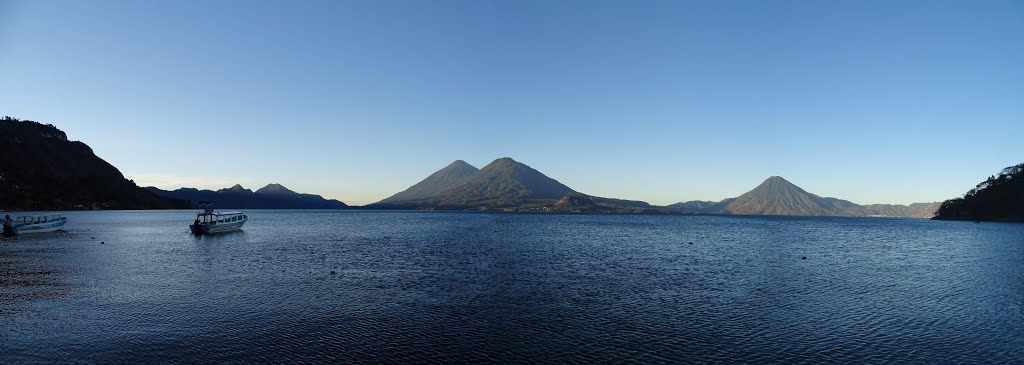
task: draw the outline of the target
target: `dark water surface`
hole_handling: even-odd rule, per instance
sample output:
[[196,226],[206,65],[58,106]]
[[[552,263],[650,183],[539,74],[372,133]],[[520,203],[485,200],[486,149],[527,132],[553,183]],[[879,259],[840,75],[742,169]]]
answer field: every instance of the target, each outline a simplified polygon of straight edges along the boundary
[[373,363],[476,362],[549,363],[1024,363],[1024,225],[933,221],[909,219],[492,214],[470,213],[248,211],[250,218],[242,233],[196,238],[186,233],[191,211],[70,213],[65,232],[0,240],[0,363],[193,363],[312,362]]

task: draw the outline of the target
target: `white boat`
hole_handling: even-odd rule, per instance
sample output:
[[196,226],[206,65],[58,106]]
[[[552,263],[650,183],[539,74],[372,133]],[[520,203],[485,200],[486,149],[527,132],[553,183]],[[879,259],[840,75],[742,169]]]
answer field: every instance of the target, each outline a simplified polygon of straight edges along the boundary
[[247,220],[247,215],[240,212],[215,212],[213,208],[209,207],[205,207],[203,212],[198,213],[195,221],[189,226],[192,233],[197,235],[204,234],[212,234],[229,232],[239,230]]
[[12,235],[29,234],[49,232],[60,230],[67,223],[67,218],[58,213],[46,214],[22,216],[12,220],[9,216],[5,216],[3,222],[3,233],[8,236]]

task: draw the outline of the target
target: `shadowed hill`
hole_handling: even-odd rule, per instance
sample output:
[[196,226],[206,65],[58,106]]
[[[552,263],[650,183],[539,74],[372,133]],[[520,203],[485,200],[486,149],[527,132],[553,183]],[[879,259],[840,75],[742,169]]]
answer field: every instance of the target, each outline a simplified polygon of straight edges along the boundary
[[1011,221],[1024,222],[1024,163],[1004,168],[998,175],[991,176],[961,197],[943,202],[934,218],[944,220]]
[[94,154],[86,144],[76,141],[68,141],[65,133],[51,125],[5,117],[0,120],[0,210],[56,210],[81,209],[154,209],[187,208],[188,204],[183,201],[159,197],[127,180],[119,170]]
[[154,187],[148,187],[149,190],[158,195],[178,199],[186,200],[193,204],[197,204],[202,201],[213,202],[216,208],[237,209],[343,209],[348,207],[345,203],[335,200],[328,200],[319,195],[297,193],[279,184],[270,184],[254,192],[237,184],[232,187],[215,191],[209,190],[200,190],[192,188],[182,188],[171,191],[162,190]]
[[240,184],[236,184],[232,186],[233,187],[218,190],[217,192],[220,193],[224,193],[249,194],[254,193],[249,189],[243,188]]
[[461,160],[456,160],[447,166],[437,171],[418,183],[412,186],[407,189],[381,201],[375,204],[386,204],[427,199],[441,195],[444,190],[460,182],[478,171],[477,168]]
[[[275,183],[271,183],[257,190],[255,193],[262,194],[291,195],[299,194],[279,184]],[[241,187],[236,184],[235,187]]]

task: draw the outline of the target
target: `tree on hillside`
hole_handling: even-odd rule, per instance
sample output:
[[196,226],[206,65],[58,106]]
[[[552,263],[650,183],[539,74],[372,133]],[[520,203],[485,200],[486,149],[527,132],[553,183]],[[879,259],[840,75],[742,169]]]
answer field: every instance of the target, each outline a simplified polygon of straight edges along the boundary
[[951,199],[943,202],[936,214],[936,219],[988,220],[1009,221],[1024,221],[1024,178],[1024,163],[1005,168],[996,175],[991,176],[966,193],[961,198]]

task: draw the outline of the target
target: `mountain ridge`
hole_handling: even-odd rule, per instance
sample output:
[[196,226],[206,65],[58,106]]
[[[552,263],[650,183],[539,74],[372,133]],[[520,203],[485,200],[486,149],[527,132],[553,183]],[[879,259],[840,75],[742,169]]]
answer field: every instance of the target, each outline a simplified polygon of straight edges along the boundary
[[341,201],[323,198],[321,195],[297,193],[279,184],[271,183],[255,191],[243,188],[239,183],[231,187],[217,190],[203,190],[192,188],[181,188],[173,190],[164,190],[154,187],[147,187],[146,189],[158,195],[187,201],[196,206],[200,201],[211,202],[218,208],[237,209],[345,209],[350,207]]
[[[960,198],[940,203],[917,203],[909,205],[883,204],[858,205],[845,200],[812,194],[778,176],[771,176],[748,193],[718,202],[702,201],[681,202],[662,207],[639,201],[600,197],[579,192],[529,166],[502,156],[480,170],[462,160],[456,160],[411,187],[364,208],[547,211],[566,211],[786,215],[831,216],[888,216],[931,217],[938,207],[945,211],[940,219],[1014,219],[1014,205],[1007,206],[991,196],[1020,200],[1020,194],[1012,191],[996,193],[1020,183],[1024,164],[1005,169],[998,177],[994,176]],[[253,191],[238,184],[217,191],[184,188],[168,191],[153,187],[141,188],[125,178],[116,168],[93,154],[92,148],[79,141],[68,141],[65,133],[51,125],[5,117],[0,120],[0,210],[38,209],[152,209],[185,208],[200,201],[215,201],[221,207],[284,209],[336,209],[351,208],[342,202],[326,199],[318,195],[297,193],[276,182]],[[988,216],[982,214],[976,202],[987,198],[987,208],[997,210]],[[997,214],[1010,214],[1009,218]]]

